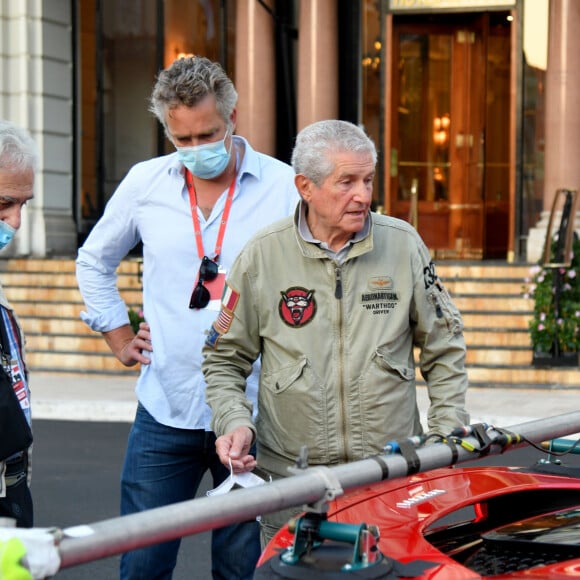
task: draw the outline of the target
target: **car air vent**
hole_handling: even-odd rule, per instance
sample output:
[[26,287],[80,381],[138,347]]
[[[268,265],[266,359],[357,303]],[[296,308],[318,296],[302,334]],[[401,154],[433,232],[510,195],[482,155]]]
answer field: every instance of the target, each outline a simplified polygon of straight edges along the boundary
[[549,565],[578,557],[575,552],[564,550],[538,550],[531,546],[526,550],[517,550],[510,546],[494,545],[485,545],[463,563],[471,570],[483,576],[490,576],[509,573],[528,569],[533,567]]
[[483,575],[490,575],[506,573],[542,566],[580,557],[580,508],[574,507],[534,517],[507,525],[481,535],[483,542],[480,548],[464,562],[467,567]]

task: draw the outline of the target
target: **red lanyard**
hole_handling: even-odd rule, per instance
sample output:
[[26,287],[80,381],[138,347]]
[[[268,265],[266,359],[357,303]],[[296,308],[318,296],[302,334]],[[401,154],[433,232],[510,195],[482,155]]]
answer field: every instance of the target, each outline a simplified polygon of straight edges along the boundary
[[[197,202],[195,189],[191,172],[185,168],[186,184],[188,189],[193,222],[196,242],[199,257],[201,260],[205,256],[200,223],[197,211]],[[236,174],[235,174],[230,184],[216,243],[213,260],[219,263],[219,258],[229,214],[231,207],[235,190]]]

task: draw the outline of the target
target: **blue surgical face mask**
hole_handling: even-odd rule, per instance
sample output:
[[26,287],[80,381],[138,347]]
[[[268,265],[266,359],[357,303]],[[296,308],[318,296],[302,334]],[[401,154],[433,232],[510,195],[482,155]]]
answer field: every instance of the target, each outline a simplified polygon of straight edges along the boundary
[[8,245],[11,241],[16,233],[16,229],[15,229],[5,222],[0,219],[0,249],[2,249]]
[[180,160],[194,176],[203,179],[212,179],[222,174],[225,170],[230,160],[231,155],[225,146],[225,140],[227,137],[228,132],[227,130],[223,140],[196,146],[184,147],[176,147],[178,155]]

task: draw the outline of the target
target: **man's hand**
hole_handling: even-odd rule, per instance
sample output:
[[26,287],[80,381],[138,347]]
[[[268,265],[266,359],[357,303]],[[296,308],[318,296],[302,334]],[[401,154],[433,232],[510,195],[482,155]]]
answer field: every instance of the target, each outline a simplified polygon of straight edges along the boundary
[[142,351],[147,351],[152,352],[150,328],[148,322],[141,322],[137,334],[134,334],[129,324],[104,333],[102,333],[109,347],[122,364],[129,367],[138,363],[145,364],[150,364],[150,358],[144,355]]
[[253,442],[253,432],[247,427],[240,426],[233,431],[217,438],[216,443],[216,451],[222,464],[229,469],[231,459],[231,465],[234,473],[238,473],[247,471],[251,471],[257,466],[257,462],[253,456],[248,454]]

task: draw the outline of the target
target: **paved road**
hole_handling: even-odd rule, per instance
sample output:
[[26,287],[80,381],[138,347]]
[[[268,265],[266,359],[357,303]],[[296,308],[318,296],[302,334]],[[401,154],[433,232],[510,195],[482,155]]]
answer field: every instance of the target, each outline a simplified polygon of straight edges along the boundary
[[[129,424],[124,422],[94,422],[43,420],[36,419],[35,424],[35,443],[33,477],[33,494],[35,499],[36,519],[35,525],[39,527],[54,526],[64,528],[74,525],[91,523],[105,519],[117,517],[119,500],[119,478]],[[210,533],[203,533],[184,539],[174,580],[207,580],[211,579],[209,551]],[[118,577],[118,556],[63,570],[57,574],[57,580],[111,580]],[[526,448],[485,459],[478,463],[493,464],[530,465],[545,455],[530,448]],[[579,466],[580,456],[575,456],[567,463]],[[200,493],[204,493],[208,486],[206,481]]]
[[[119,516],[119,478],[130,424],[126,423],[35,420],[34,425],[35,442],[34,447],[32,491],[35,503],[35,527],[65,527],[81,524],[86,524]],[[203,580],[211,578],[210,549],[210,533],[202,533],[183,540],[174,580]],[[60,571],[57,575],[58,580],[112,580],[118,577],[118,565],[120,557],[115,556]],[[204,482],[200,493],[205,494],[209,482]]]

